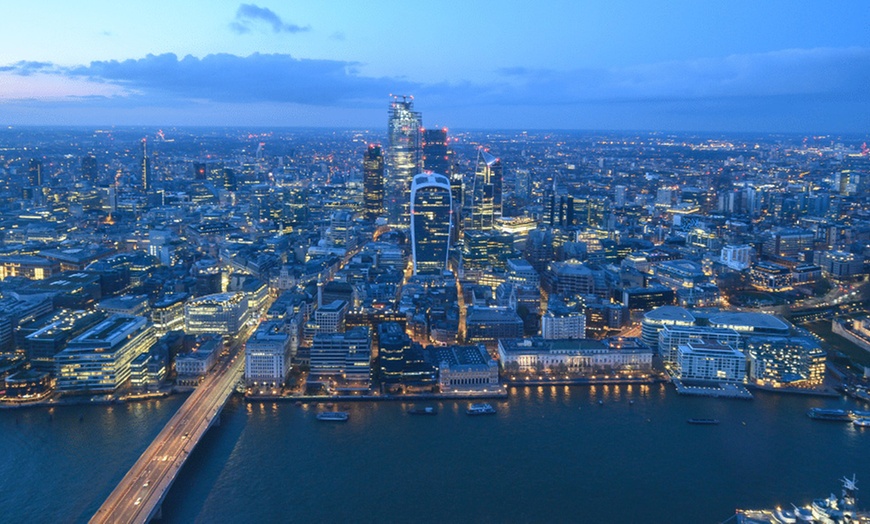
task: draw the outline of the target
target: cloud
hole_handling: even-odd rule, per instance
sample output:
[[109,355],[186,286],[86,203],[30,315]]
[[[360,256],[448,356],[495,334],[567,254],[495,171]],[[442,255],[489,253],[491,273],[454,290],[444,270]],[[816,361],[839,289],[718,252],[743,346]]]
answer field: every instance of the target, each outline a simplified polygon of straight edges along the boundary
[[346,40],[346,36],[344,32],[338,31],[333,33],[332,33],[329,38],[333,40],[340,41],[344,41]]
[[228,54],[211,54],[199,59],[189,55],[182,58],[170,53],[120,61],[96,61],[88,65],[67,69],[62,72],[64,76],[114,84],[140,92],[145,96],[170,100],[193,100],[223,102],[265,102],[296,103],[322,106],[329,105],[346,105],[367,100],[382,100],[393,90],[400,89],[411,91],[418,88],[420,84],[392,79],[367,77],[358,73],[358,63],[333,60],[298,59],[286,54],[255,54],[245,57]]
[[28,61],[20,61],[7,66],[0,66],[0,72],[10,72],[20,76],[28,76],[37,73],[50,73],[57,70],[53,63],[48,62]]
[[515,67],[497,70],[503,82],[498,88],[504,101],[524,102],[541,93],[553,104],[598,101],[612,102],[653,100],[664,101],[807,95],[834,95],[867,97],[866,85],[870,80],[870,48],[821,48],[816,49],[791,49],[765,53],[747,54],[686,61],[673,61],[618,68],[580,69],[564,71]]
[[[694,60],[643,64],[630,67],[556,70],[520,66],[495,70],[488,81],[472,82],[460,79],[428,84],[401,77],[375,77],[362,74],[363,64],[350,61],[296,58],[287,54],[213,54],[201,57],[160,54],[125,60],[96,61],[84,66],[63,67],[47,62],[17,62],[0,68],[0,99],[8,110],[10,100],[61,100],[67,88],[66,103],[121,110],[171,108],[174,113],[228,107],[274,107],[310,107],[336,117],[343,111],[368,111],[382,115],[388,93],[413,94],[427,113],[451,117],[438,123],[470,127],[527,127],[685,129],[808,130],[815,126],[822,131],[845,129],[864,131],[870,115],[870,49],[860,48],[795,49]],[[25,79],[48,81],[52,87],[29,97]],[[214,122],[217,117],[212,113],[203,121]]]
[[230,29],[239,34],[246,34],[252,32],[253,28],[263,23],[270,26],[274,33],[295,33],[306,32],[310,30],[310,26],[300,26],[296,24],[286,23],[272,10],[252,4],[241,4],[236,13],[235,18],[230,24]]

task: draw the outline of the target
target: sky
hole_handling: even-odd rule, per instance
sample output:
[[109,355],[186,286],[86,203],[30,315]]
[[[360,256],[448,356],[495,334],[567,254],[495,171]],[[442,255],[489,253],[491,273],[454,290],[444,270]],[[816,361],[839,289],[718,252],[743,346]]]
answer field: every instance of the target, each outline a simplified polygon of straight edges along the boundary
[[395,1],[321,0],[184,1],[34,0],[4,3],[0,20],[0,125],[156,125],[303,126],[385,129],[390,94],[412,95],[425,126],[476,129],[545,129],[869,133],[870,121],[870,2],[863,0],[825,2],[770,0],[567,1],[463,0]]

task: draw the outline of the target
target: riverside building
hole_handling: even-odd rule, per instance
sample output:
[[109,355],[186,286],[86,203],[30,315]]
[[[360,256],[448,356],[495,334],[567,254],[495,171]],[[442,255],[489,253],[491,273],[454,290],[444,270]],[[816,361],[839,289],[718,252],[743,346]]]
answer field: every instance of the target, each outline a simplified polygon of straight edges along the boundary
[[129,378],[131,373],[130,363],[140,354],[147,351],[154,341],[153,332],[146,317],[113,315],[71,340],[65,349],[55,356],[57,387],[58,391],[95,391],[110,392],[115,390]]

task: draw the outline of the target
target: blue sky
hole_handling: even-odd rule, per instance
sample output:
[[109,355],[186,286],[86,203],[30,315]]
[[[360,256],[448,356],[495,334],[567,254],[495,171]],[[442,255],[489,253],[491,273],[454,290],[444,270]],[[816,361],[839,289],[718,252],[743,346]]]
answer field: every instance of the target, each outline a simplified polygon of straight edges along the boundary
[[870,2],[738,1],[560,1],[524,2],[500,0],[404,2],[339,0],[230,2],[222,1],[38,1],[5,3],[0,24],[0,124],[211,125],[384,127],[389,94],[412,94],[426,125],[457,128],[698,130],[707,131],[867,132],[870,115]]

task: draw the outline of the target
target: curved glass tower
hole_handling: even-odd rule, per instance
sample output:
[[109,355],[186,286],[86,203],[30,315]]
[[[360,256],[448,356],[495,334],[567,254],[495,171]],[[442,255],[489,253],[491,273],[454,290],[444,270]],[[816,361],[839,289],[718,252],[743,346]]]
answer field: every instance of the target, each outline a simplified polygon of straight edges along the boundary
[[446,270],[452,224],[452,203],[450,182],[446,176],[434,173],[424,173],[414,177],[411,187],[411,237],[414,274]]

